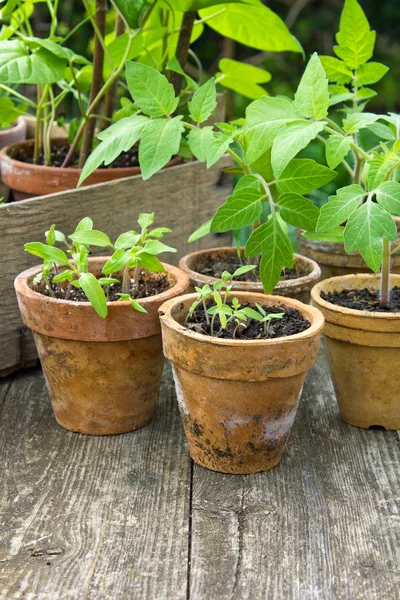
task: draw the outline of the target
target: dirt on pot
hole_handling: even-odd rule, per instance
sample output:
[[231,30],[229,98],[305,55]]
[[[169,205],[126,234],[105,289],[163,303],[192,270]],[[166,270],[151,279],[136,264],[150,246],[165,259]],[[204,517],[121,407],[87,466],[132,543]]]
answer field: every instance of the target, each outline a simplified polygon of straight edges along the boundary
[[[306,330],[311,326],[310,321],[303,316],[298,309],[282,305],[262,306],[266,312],[275,314],[284,313],[283,317],[272,321],[265,332],[264,324],[252,319],[248,319],[247,323],[237,327],[233,321],[229,323],[226,328],[221,330],[214,338],[243,340],[272,339],[296,334]],[[198,333],[211,336],[211,327],[205,316],[204,308],[200,305],[194,312],[192,316],[186,324],[189,329]],[[220,321],[218,315],[215,318],[215,330],[220,331]],[[254,304],[244,303],[243,307],[249,306],[257,311],[257,308]]]
[[[233,254],[229,256],[224,253],[224,256],[220,256],[213,254],[204,258],[202,264],[198,266],[198,271],[200,274],[217,278],[221,278],[223,272],[226,271],[232,273],[244,264],[246,264],[245,260],[241,261],[238,256]],[[280,280],[283,281],[300,278],[309,274],[309,271],[300,263],[291,268],[284,269],[281,274]],[[259,273],[257,267],[253,272],[237,277],[235,281],[260,281]]]
[[362,310],[372,312],[376,312],[395,313],[400,312],[400,287],[396,286],[391,290],[389,303],[385,306],[381,306],[379,296],[379,291],[367,288],[359,289],[344,289],[340,291],[336,291],[327,293],[321,292],[321,298],[330,303],[347,308],[357,310]]

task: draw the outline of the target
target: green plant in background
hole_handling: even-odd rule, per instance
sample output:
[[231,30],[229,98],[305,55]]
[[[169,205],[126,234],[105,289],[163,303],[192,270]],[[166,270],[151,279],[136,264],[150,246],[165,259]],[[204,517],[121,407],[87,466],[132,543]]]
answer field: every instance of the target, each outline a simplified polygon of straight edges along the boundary
[[[389,242],[397,239],[396,226],[391,214],[400,214],[400,185],[396,180],[400,158],[399,117],[393,114],[381,115],[360,112],[359,87],[342,100],[351,100],[353,106],[347,107],[340,125],[330,118],[329,113],[332,103],[331,92],[326,74],[318,55],[314,54],[308,63],[293,99],[282,97],[263,97],[248,106],[245,120],[217,124],[219,131],[202,124],[210,117],[216,105],[215,81],[211,79],[197,90],[188,104],[189,119],[173,115],[178,102],[172,86],[164,76],[147,66],[129,62],[127,66],[127,81],[133,98],[142,114],[124,119],[124,132],[112,128],[95,151],[96,158],[107,161],[130,136],[141,140],[139,158],[144,180],[163,166],[178,149],[183,130],[187,132],[187,142],[194,155],[210,167],[226,152],[235,159],[237,166],[229,171],[244,175],[236,185],[233,193],[210,220],[191,237],[192,241],[210,232],[224,232],[250,225],[253,230],[245,246],[245,256],[250,260],[259,259],[259,275],[267,294],[275,287],[284,268],[293,266],[294,257],[287,231],[287,223],[305,230],[308,238],[344,241],[347,252],[359,251],[370,268],[378,273],[383,264],[382,303],[388,298]],[[356,0],[346,0],[342,15],[337,52],[352,65],[352,81],[359,80],[360,67],[371,57],[375,36]],[[304,195],[333,179],[337,173],[331,169],[342,162],[354,183],[338,190],[321,211]],[[328,168],[312,160],[295,157],[315,138],[325,144]],[[359,140],[359,131],[370,128],[378,138],[375,148],[365,150]],[[93,163],[83,171],[81,181],[96,167]],[[377,78],[383,69],[373,66]],[[264,207],[267,203],[270,213],[266,219]],[[337,98],[334,94],[333,105],[337,106]]]
[[[41,271],[35,278],[35,284],[39,285],[44,281],[46,291],[55,298],[54,286],[58,289],[60,299],[69,300],[72,288],[81,289],[100,317],[105,318],[108,312],[107,303],[109,286],[122,283],[122,292],[117,294],[121,300],[129,301],[134,309],[140,312],[147,312],[133,296],[138,292],[140,268],[157,273],[163,272],[164,268],[157,256],[164,252],[176,252],[175,249],[164,244],[160,240],[170,229],[163,227],[148,230],[154,221],[154,213],[144,213],[139,215],[138,222],[141,228],[140,234],[133,230],[121,234],[113,244],[106,234],[93,228],[93,221],[88,217],[83,218],[68,238],[53,225],[46,234],[46,244],[39,242],[26,243],[24,247],[26,251],[43,259]],[[112,256],[105,264],[102,271],[106,277],[97,278],[89,270],[88,258],[92,246],[109,247],[115,251]],[[57,241],[67,245],[67,253],[55,246]],[[108,277],[123,270],[122,282],[118,277]]]
[[0,97],[0,128],[2,130],[11,128],[19,117],[26,112],[27,108],[26,104],[15,103],[11,98],[4,96]]

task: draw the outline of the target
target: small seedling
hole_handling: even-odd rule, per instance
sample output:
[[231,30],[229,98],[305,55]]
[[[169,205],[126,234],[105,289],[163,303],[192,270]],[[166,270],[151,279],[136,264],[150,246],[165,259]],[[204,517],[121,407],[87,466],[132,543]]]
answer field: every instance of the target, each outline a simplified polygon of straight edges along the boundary
[[[69,299],[73,287],[81,289],[98,314],[104,319],[107,315],[108,286],[121,283],[120,279],[111,276],[123,269],[122,292],[118,295],[122,301],[130,301],[133,308],[140,312],[147,312],[132,295],[138,291],[140,267],[155,273],[164,272],[164,267],[156,256],[164,251],[176,252],[176,250],[160,241],[164,233],[172,231],[164,227],[148,230],[154,221],[154,213],[144,213],[139,216],[138,222],[141,228],[140,234],[133,230],[120,234],[114,245],[105,233],[93,229],[93,221],[87,216],[77,225],[74,233],[69,236],[70,243],[65,236],[52,225],[46,233],[46,244],[35,242],[25,244],[25,250],[43,259],[41,271],[34,279],[34,284],[39,284],[44,280],[46,289],[51,296],[55,297],[53,285],[57,285],[61,297],[65,300]],[[105,264],[102,271],[105,276],[98,278],[90,272],[88,259],[91,246],[110,247],[115,251],[112,256]],[[67,245],[67,253],[54,246],[57,241]]]
[[[252,319],[264,323],[265,336],[268,332],[269,320],[276,318],[282,318],[285,313],[280,313],[268,315],[263,308],[256,304],[258,311],[248,306],[242,306],[238,298],[234,296],[229,304],[228,302],[231,296],[232,284],[232,279],[255,269],[255,265],[245,265],[238,269],[232,274],[226,271],[222,274],[221,279],[215,282],[212,287],[207,283],[201,288],[196,287],[197,297],[189,309],[185,322],[187,326],[197,307],[202,304],[206,322],[210,329],[211,336],[216,337],[220,336],[230,323],[234,323],[233,338],[235,338],[237,333],[244,330]],[[216,332],[216,317],[219,317],[220,328]],[[214,303],[210,306],[206,306],[210,301]]]

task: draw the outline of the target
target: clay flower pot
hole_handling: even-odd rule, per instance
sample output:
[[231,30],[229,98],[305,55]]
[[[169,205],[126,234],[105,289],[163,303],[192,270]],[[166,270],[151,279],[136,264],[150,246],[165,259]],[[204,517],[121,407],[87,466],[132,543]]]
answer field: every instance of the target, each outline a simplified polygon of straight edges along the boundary
[[[319,308],[324,315],[326,323],[324,331],[332,379],[342,419],[351,424],[364,428],[376,425],[389,429],[400,429],[400,400],[398,371],[400,356],[400,313],[392,313],[370,312],[350,309],[332,304],[321,298],[321,292],[327,293],[347,289],[379,289],[380,276],[371,274],[359,274],[332,278],[319,283],[311,292],[313,305]],[[400,285],[400,275],[391,275],[391,287]]]
[[[76,188],[82,169],[75,168],[47,167],[49,166],[36,165],[14,159],[12,155],[19,149],[25,149],[28,154],[33,154],[34,140],[8,145],[0,151],[0,166],[4,183],[13,190],[14,200],[21,200],[37,196],[41,196],[69,190]],[[142,170],[138,167],[108,168],[98,169],[87,178],[82,185],[86,186],[124,178],[140,174]],[[175,157],[166,166],[173,166],[182,163],[181,157]],[[53,139],[51,144],[66,144],[65,138]]]
[[[320,278],[320,268],[316,262],[306,257],[295,254],[295,259],[298,266],[308,272],[307,275],[293,279],[280,281],[271,293],[296,299],[308,304],[310,300],[310,290]],[[193,292],[195,286],[200,287],[207,283],[211,284],[218,280],[217,278],[199,273],[211,257],[219,260],[228,258],[237,254],[236,248],[230,247],[223,247],[199,251],[191,253],[181,258],[179,264],[180,269],[188,275]],[[241,281],[233,280],[232,285],[233,291],[264,293],[261,282],[251,281]]]
[[[366,265],[359,252],[349,253],[345,253],[344,244],[321,241],[309,240],[303,237],[302,230],[296,228],[296,235],[299,251],[303,255],[317,262],[321,269],[321,280],[333,277],[357,273],[371,273],[371,270]],[[400,252],[391,257],[391,271],[394,273],[400,273]],[[400,217],[394,217],[399,234],[399,241],[391,243],[393,248],[400,244]]]
[[315,361],[318,352],[324,321],[321,313],[314,308],[284,297],[240,292],[235,294],[241,302],[257,302],[261,304],[282,304],[298,309],[311,323],[311,328],[296,335],[274,339],[249,341],[221,339],[196,333],[183,326],[187,312],[197,295],[191,293],[164,303],[160,309],[164,354],[172,363],[178,401],[191,456],[195,462],[209,469],[226,473],[246,474],[270,469],[278,464],[293,424],[306,373]]
[[14,126],[4,130],[0,130],[0,149],[4,148],[4,147],[14,143],[24,141],[25,139],[27,127],[25,121],[23,117],[19,117],[16,122]]
[[[45,296],[31,289],[30,284],[40,269],[35,267],[21,273],[14,282],[23,321],[32,330],[46,379],[56,419],[61,426],[71,431],[96,435],[125,433],[143,427],[151,421],[160,383],[164,361],[162,350],[158,309],[163,302],[184,292],[189,284],[186,276],[176,267],[165,264],[165,268],[173,284],[170,289],[160,294],[139,301],[148,311],[147,315],[134,310],[128,302],[119,301],[108,303],[108,317],[101,319],[89,303],[60,300]],[[99,274],[107,257],[89,259],[91,272]]]

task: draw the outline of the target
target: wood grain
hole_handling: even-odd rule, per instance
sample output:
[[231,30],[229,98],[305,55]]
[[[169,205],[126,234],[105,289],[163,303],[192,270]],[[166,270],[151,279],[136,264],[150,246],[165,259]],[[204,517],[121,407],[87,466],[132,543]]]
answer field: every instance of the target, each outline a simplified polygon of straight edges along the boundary
[[190,461],[186,453],[169,370],[163,381],[158,409],[154,423],[137,432],[117,436],[89,437],[64,431],[56,423],[52,414],[42,373],[38,369],[16,375],[0,417],[0,452],[3,460],[0,474],[0,599],[5,600],[87,600],[133,599],[160,600],[182,600],[186,598],[190,476]]
[[[88,215],[93,218],[95,228],[104,230],[113,240],[122,232],[136,227],[139,212],[156,212],[156,224],[170,227],[173,231],[166,239],[167,243],[177,248],[177,255],[165,255],[164,260],[176,265],[180,256],[189,251],[229,243],[229,234],[218,236],[208,236],[189,246],[186,241],[191,233],[212,216],[216,209],[229,194],[232,186],[231,177],[221,173],[221,169],[231,164],[231,157],[224,157],[208,171],[204,165],[196,161],[160,171],[149,181],[144,182],[140,176],[4,205],[0,205],[0,224],[2,235],[0,247],[0,267],[2,274],[0,282],[0,295],[2,307],[0,318],[0,376],[9,374],[11,370],[29,365],[37,356],[31,333],[23,329],[13,286],[16,275],[25,269],[38,263],[38,258],[23,251],[23,244],[30,241],[44,241],[44,231],[53,223],[68,235],[73,230],[79,220]],[[98,254],[104,253],[104,249],[98,249]]]
[[348,425],[339,419],[325,354],[321,353],[317,363],[308,376],[298,417],[281,464],[272,471],[250,476],[230,476],[211,472],[195,465],[193,480],[190,597],[197,600],[216,598],[223,600],[283,599],[288,600],[392,600],[400,598],[400,514],[399,510],[400,456],[399,447],[393,434],[379,429],[363,430]]

